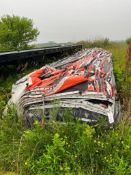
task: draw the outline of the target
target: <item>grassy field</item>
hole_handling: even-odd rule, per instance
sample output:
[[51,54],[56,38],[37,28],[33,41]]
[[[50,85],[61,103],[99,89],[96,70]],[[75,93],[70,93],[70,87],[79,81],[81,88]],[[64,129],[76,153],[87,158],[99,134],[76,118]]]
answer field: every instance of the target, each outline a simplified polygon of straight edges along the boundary
[[0,175],[19,175],[13,172],[0,172]]
[[[119,97],[121,101],[123,118],[113,129],[107,129],[105,122],[103,126],[104,121],[100,121],[96,127],[94,128],[86,124],[82,124],[77,120],[75,124],[71,119],[65,125],[61,125],[53,120],[49,122],[47,128],[41,128],[38,122],[35,123],[35,127],[31,129],[27,128],[21,120],[17,116],[15,108],[11,109],[8,114],[4,119],[0,119],[0,170],[7,172],[15,172],[22,175],[77,175],[131,175],[131,142],[130,101],[130,93],[131,75],[126,70],[127,67],[126,62],[126,54],[127,46],[124,42],[120,43],[98,41],[94,43],[85,42],[83,43],[85,47],[102,47],[112,52],[113,56],[113,63]],[[2,117],[2,111],[10,96],[11,85],[20,77],[27,73],[26,72],[11,76],[6,79],[1,77],[0,84],[0,114]],[[64,115],[68,118],[72,118],[69,110],[67,110]],[[4,174],[8,175],[9,173]]]

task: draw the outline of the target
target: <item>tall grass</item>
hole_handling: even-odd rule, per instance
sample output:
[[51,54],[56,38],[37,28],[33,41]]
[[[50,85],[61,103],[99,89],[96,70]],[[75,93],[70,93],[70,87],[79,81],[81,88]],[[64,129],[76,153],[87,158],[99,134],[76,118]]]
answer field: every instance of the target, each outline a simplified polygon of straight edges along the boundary
[[122,122],[117,125],[114,129],[110,130],[104,129],[100,123],[94,128],[84,123],[83,124],[78,121],[74,122],[70,121],[63,125],[59,123],[52,120],[43,129],[37,121],[34,128],[30,129],[24,127],[23,124],[16,114],[15,109],[12,109],[8,115],[0,124],[0,166],[1,170],[14,171],[22,175],[57,175],[66,174],[73,175],[79,174],[88,175],[130,175],[131,171],[131,154],[130,150],[131,144],[131,130],[130,123],[126,124]]

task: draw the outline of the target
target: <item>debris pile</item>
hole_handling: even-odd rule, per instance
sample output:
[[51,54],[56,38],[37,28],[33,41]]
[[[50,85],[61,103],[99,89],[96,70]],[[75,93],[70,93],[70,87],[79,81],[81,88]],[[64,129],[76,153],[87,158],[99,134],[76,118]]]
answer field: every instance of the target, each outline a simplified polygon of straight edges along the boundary
[[63,113],[65,108],[71,108],[73,118],[80,118],[80,120],[87,122],[95,123],[99,118],[104,117],[108,120],[109,123],[114,123],[118,118],[120,109],[119,108],[119,101],[116,100],[116,92],[115,81],[113,72],[112,59],[112,54],[109,52],[100,48],[95,48],[91,49],[87,49],[80,51],[73,55],[48,65],[46,65],[40,69],[35,71],[16,82],[12,89],[12,97],[9,102],[16,104],[19,114],[23,116],[28,120],[43,115],[49,119],[52,117],[50,112],[53,107],[59,107],[57,119],[64,122],[64,117]]

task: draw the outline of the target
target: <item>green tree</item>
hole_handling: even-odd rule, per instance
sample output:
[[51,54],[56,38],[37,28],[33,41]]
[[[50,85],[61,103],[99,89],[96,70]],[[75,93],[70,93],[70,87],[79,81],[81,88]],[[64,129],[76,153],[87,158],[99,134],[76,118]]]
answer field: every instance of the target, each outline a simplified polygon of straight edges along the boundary
[[126,43],[129,44],[131,43],[131,37],[130,37],[126,39]]
[[4,16],[0,19],[0,50],[3,51],[20,50],[27,49],[33,46],[28,44],[32,43],[31,42],[36,40],[39,33],[38,29],[33,27],[33,23],[32,19],[29,19],[25,17],[21,17],[13,15],[12,16],[8,15]]

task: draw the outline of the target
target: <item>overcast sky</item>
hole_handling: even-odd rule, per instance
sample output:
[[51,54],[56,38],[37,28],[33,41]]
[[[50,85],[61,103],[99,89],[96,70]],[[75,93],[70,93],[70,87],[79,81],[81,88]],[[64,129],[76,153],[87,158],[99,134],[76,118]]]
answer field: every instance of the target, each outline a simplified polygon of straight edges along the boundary
[[131,0],[0,0],[0,17],[7,14],[12,14],[16,15],[23,16],[33,19],[35,25],[39,29],[40,33],[38,38],[38,42],[43,42],[54,41],[59,42],[74,41],[99,38],[107,37],[113,40],[123,40],[130,36],[131,36]]

